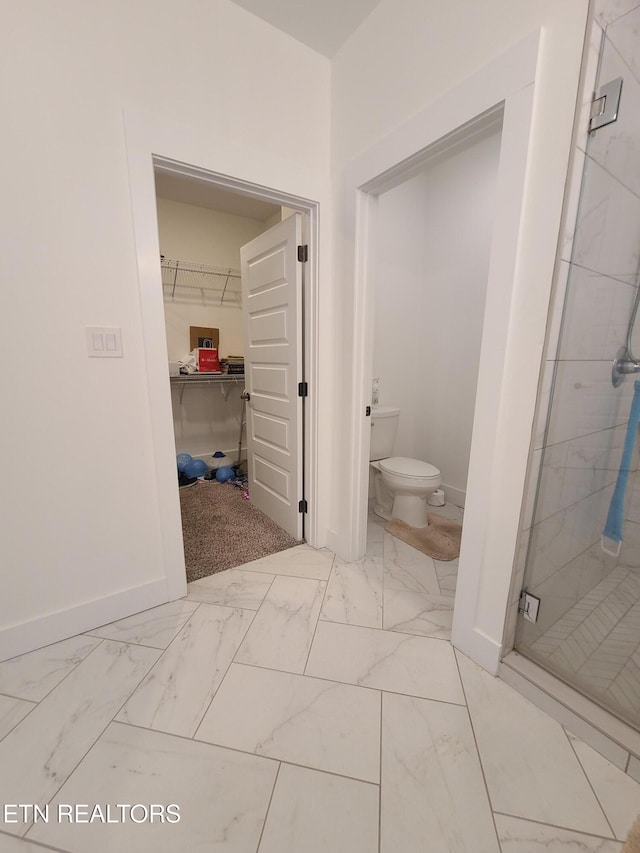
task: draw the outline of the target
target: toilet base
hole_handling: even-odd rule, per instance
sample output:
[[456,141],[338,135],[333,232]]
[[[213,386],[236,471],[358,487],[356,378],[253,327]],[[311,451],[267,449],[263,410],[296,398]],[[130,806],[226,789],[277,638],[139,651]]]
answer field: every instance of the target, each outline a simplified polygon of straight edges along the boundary
[[392,517],[398,519],[415,528],[423,528],[428,526],[428,517],[427,496],[409,495],[396,495],[393,504],[392,513]]

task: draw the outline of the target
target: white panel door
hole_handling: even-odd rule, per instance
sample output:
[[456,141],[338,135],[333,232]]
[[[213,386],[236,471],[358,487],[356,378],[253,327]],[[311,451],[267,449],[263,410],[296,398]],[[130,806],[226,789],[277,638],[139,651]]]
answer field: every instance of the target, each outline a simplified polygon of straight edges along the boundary
[[297,256],[297,248],[302,238],[302,215],[293,214],[241,248],[242,297],[245,347],[245,373],[246,391],[250,394],[247,404],[247,441],[249,494],[252,502],[294,537],[301,538],[303,517],[299,510],[299,501],[303,498],[302,423],[302,399],[298,394],[298,384],[302,379],[302,266]]

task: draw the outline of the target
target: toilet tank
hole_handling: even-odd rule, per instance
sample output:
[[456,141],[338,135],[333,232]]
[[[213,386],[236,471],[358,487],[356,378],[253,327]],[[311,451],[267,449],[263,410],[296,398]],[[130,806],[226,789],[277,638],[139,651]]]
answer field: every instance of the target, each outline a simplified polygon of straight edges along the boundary
[[392,456],[399,421],[400,409],[387,406],[372,406],[371,425],[370,460],[378,460]]

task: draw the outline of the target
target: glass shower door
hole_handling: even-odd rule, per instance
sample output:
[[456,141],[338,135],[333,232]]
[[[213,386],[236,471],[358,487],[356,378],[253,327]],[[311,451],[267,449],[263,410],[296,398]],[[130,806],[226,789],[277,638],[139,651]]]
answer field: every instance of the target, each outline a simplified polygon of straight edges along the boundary
[[[525,591],[540,600],[537,622],[518,616],[515,647],[520,652],[635,727],[640,729],[640,483],[637,430],[629,425],[635,376],[627,376],[617,388],[612,384],[612,362],[625,341],[639,283],[640,241],[640,5],[607,26],[599,59],[598,87],[618,77],[624,78],[618,120],[590,134],[586,147],[578,216],[570,257],[561,263],[568,277],[557,349],[547,362],[550,400],[544,433],[533,455],[540,471],[528,546],[524,580]],[[623,535],[618,556],[615,542],[602,539],[616,485],[630,453],[623,454],[628,431],[632,448],[623,498],[611,512]],[[640,353],[640,318],[631,338],[634,353]]]

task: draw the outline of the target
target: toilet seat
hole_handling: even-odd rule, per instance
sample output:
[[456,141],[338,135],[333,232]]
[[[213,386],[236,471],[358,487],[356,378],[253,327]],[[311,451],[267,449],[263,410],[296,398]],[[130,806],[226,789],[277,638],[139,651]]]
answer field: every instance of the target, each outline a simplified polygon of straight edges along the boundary
[[434,466],[423,461],[405,457],[390,457],[390,458],[379,460],[378,464],[381,470],[394,475],[408,478],[423,479],[429,479],[440,478],[441,472]]

